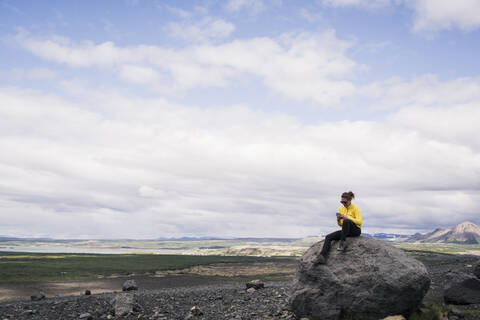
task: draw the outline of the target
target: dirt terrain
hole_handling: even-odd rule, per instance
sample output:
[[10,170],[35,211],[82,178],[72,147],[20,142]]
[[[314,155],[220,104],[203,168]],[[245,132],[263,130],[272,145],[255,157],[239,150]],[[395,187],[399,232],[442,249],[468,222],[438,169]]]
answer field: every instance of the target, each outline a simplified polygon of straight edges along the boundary
[[158,271],[153,275],[139,275],[127,276],[115,275],[87,281],[30,282],[20,283],[0,283],[0,302],[10,301],[29,300],[32,293],[41,289],[47,297],[70,296],[77,296],[82,294],[88,289],[93,294],[113,292],[121,290],[123,283],[128,279],[134,279],[140,288],[152,290],[162,288],[170,288],[186,286],[193,286],[235,281],[247,281],[253,278],[272,279],[288,279],[294,276],[297,260],[282,260],[284,261],[272,262],[232,263],[218,263],[175,270]]

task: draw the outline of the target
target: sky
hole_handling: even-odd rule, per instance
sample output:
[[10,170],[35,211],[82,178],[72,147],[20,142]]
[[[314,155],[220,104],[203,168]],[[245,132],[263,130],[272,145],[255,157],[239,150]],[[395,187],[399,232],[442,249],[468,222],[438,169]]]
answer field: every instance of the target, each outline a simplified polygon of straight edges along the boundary
[[480,28],[480,0],[393,0],[270,0],[182,1],[138,0],[116,1],[0,1],[0,236],[96,239],[121,238],[151,239],[159,237],[204,236],[227,237],[302,237],[325,234],[338,229],[335,217],[342,192],[352,190],[363,217],[363,233],[390,232],[408,234],[449,227],[467,220],[480,225]]

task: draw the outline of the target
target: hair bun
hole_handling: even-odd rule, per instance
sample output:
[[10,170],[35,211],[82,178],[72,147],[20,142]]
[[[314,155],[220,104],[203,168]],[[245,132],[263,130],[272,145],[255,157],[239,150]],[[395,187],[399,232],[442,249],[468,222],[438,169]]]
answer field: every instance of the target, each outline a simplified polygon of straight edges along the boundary
[[353,192],[351,191],[347,192],[345,192],[340,196],[343,198],[345,198],[349,200],[350,201],[355,198],[355,196]]

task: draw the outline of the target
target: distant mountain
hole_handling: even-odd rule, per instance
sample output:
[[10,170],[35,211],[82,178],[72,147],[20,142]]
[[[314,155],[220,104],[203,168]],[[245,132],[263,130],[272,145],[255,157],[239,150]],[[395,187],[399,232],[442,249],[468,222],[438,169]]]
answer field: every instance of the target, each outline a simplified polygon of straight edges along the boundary
[[447,229],[442,229],[438,228],[433,231],[429,233],[423,234],[417,233],[413,235],[406,240],[409,242],[440,243],[453,243],[476,244],[480,244],[480,227],[473,223],[468,221],[460,224],[454,227]]
[[[196,241],[215,240],[227,240],[227,239],[228,238],[211,237],[207,236],[199,237],[191,237],[186,236],[182,237],[172,237],[168,238],[166,237],[161,237],[154,240],[163,241]],[[229,238],[228,240],[230,240],[234,238]]]
[[211,237],[207,236],[201,237],[189,237],[184,236],[184,237],[173,238],[169,238],[161,237],[163,238],[158,238],[155,240],[162,241],[194,241],[217,240],[238,240],[243,241],[264,242],[288,242],[295,241],[300,239],[302,238],[257,238],[253,237],[237,238],[233,237],[231,238]]
[[381,240],[386,240],[393,241],[402,240],[406,238],[409,238],[409,236],[404,234],[383,233],[367,234],[369,233],[367,233],[362,233],[362,237],[363,236],[369,237]]
[[[243,237],[216,237],[208,236],[194,237],[185,236],[181,237],[161,237],[154,239],[140,239],[140,241],[144,240],[145,241],[196,241],[219,240],[237,240],[241,241],[264,242],[291,242],[302,239],[300,238],[279,238]],[[40,238],[25,238],[6,236],[0,235],[0,241],[28,241],[51,242],[81,242],[90,240],[109,241],[139,241],[139,239],[130,239],[126,238],[122,239],[66,239]]]
[[54,239],[48,238],[24,238],[5,236],[0,236],[0,241],[54,241]]

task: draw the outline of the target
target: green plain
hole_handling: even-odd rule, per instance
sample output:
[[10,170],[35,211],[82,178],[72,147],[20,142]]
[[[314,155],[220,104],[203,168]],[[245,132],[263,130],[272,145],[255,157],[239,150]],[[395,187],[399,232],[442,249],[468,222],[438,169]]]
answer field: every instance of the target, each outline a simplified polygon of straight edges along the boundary
[[134,254],[63,254],[12,252],[0,252],[0,282],[56,281],[93,279],[102,276],[118,275],[127,276],[134,274],[153,274],[157,271],[187,268],[196,265],[205,265],[217,263],[269,262],[283,260],[295,260],[295,257],[254,257],[250,256],[178,255]]

